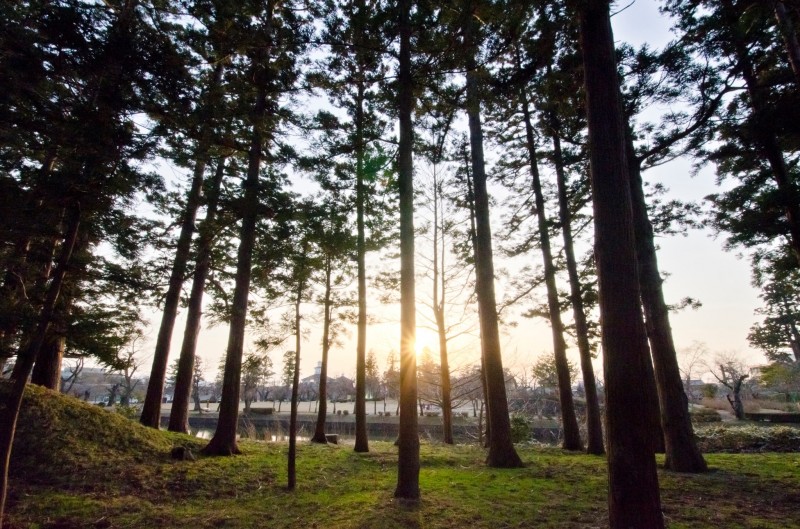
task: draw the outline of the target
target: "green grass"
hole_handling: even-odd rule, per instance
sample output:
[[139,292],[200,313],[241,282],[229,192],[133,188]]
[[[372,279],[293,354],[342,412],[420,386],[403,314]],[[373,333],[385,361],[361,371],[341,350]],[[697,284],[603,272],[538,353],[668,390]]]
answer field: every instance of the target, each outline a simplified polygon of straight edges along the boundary
[[[285,491],[287,445],[244,440],[242,456],[205,458],[192,462],[173,461],[168,454],[174,445],[201,447],[203,442],[187,436],[152,431],[111,413],[36,388],[29,393],[14,454],[8,520],[11,528],[142,528],[153,527],[198,528],[464,528],[586,528],[607,526],[605,459],[548,448],[529,446],[519,448],[526,468],[510,470],[489,469],[483,464],[484,452],[477,447],[422,443],[421,502],[399,502],[392,497],[396,476],[396,448],[390,443],[371,442],[369,454],[355,454],[350,446],[300,444],[298,452],[298,488],[292,493]],[[660,471],[664,513],[670,528],[800,528],[800,457],[797,453],[713,454],[706,456],[713,471],[702,475],[683,475]]]

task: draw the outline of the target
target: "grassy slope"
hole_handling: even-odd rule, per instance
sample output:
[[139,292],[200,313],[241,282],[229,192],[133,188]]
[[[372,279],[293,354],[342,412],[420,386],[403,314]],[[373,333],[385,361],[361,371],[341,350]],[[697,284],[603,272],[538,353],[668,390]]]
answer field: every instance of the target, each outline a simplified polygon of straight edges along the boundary
[[[293,494],[285,491],[286,445],[249,441],[243,442],[244,455],[230,458],[202,458],[194,462],[171,461],[168,453],[176,444],[200,448],[201,442],[190,437],[146,429],[120,416],[35,388],[29,394],[15,447],[9,519],[12,528],[141,528],[152,527],[207,528],[291,527],[306,528],[460,528],[464,527],[581,528],[606,526],[605,459],[531,446],[520,450],[527,467],[515,470],[488,469],[483,464],[483,452],[476,447],[423,444],[421,482],[423,499],[418,506],[392,500],[396,475],[396,450],[390,443],[372,443],[370,454],[355,454],[349,446],[300,445],[298,457],[298,488]],[[707,456],[714,472],[696,477],[662,472],[661,480],[664,510],[670,528],[800,528],[800,454],[767,454],[717,454]]]

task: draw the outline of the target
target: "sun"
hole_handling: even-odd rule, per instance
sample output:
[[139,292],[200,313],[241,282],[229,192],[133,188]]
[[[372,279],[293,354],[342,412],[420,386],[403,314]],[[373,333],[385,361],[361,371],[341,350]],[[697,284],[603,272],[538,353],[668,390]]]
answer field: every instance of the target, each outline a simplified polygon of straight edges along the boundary
[[415,351],[417,359],[420,359],[426,352],[432,356],[436,354],[438,350],[438,340],[436,334],[431,330],[424,328],[417,328],[417,332],[415,344]]

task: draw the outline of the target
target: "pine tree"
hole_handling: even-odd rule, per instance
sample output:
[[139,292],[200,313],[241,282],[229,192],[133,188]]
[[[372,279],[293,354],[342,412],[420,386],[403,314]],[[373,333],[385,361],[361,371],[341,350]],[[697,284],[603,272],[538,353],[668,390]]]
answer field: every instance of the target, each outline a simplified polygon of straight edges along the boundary
[[574,4],[580,23],[580,35],[585,79],[591,176],[595,227],[595,254],[598,271],[605,373],[607,445],[609,476],[609,515],[611,528],[652,528],[665,527],[661,509],[655,460],[646,429],[647,410],[640,387],[629,381],[642,379],[648,358],[647,338],[640,307],[633,226],[630,205],[630,186],[624,140],[623,114],[611,26],[608,0],[594,0]]

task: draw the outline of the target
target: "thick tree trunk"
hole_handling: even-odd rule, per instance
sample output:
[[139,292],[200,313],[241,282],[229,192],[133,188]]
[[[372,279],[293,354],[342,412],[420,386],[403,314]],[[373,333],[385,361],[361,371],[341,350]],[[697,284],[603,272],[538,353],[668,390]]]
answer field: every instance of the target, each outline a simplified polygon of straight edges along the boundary
[[688,400],[684,390],[671,330],[668,308],[663,296],[662,279],[659,271],[653,231],[647,211],[639,161],[635,155],[632,139],[629,132],[626,139],[630,179],[632,208],[641,298],[654,366],[656,385],[659,397],[661,422],[665,444],[665,467],[673,471],[694,473],[707,471],[707,466],[696,444],[688,407]]
[[642,380],[648,358],[647,337],[640,306],[635,245],[621,101],[608,0],[576,2],[580,24],[580,36],[585,77],[591,177],[595,225],[595,258],[597,264],[605,375],[607,444],[609,476],[609,521],[612,529],[655,529],[665,527],[661,508],[655,458],[650,445],[650,433],[647,429],[648,409],[638,381]]
[[[205,286],[211,266],[211,256],[220,191],[225,169],[225,158],[219,161],[208,192],[206,216],[199,230],[200,234],[197,243],[197,257],[187,311],[187,317],[176,376],[174,394],[168,427],[169,431],[189,433],[188,413],[188,405],[194,382],[194,367],[196,359],[196,349],[202,318],[202,305]],[[196,398],[196,408],[199,409],[199,394]]]
[[560,127],[554,122],[552,139],[554,150],[554,160],[559,198],[559,217],[562,227],[562,235],[564,242],[564,250],[570,287],[570,298],[575,326],[576,339],[578,346],[587,407],[587,453],[597,455],[605,454],[602,427],[602,416],[600,410],[589,339],[589,330],[583,302],[572,233],[572,215],[570,211],[568,191],[560,139],[558,132]]
[[575,412],[568,361],[566,355],[566,343],[563,335],[564,331],[556,279],[556,271],[553,261],[545,209],[545,203],[541,183],[532,122],[526,93],[523,87],[520,91],[520,99],[526,132],[526,139],[532,183],[532,189],[534,193],[539,238],[542,255],[555,361],[558,383],[560,406],[563,434],[562,448],[569,450],[583,450],[577,419]]
[[[478,261],[477,248],[477,232],[475,216],[475,196],[470,169],[471,165],[467,152],[467,157],[465,164],[467,188],[468,192],[467,196],[470,215],[470,238],[472,245],[474,263]],[[481,354],[480,359],[481,363],[480,372],[483,403],[488,402],[488,392],[486,378],[486,360],[483,340],[480,341]],[[488,449],[491,428],[489,416],[486,420],[485,430],[479,426],[482,438],[481,445]],[[480,304],[478,310],[480,316]],[[476,298],[477,296],[477,285],[476,287]]]
[[327,257],[325,265],[324,319],[323,324],[322,351],[322,355],[319,384],[319,400],[318,415],[314,434],[310,442],[326,444],[327,440],[325,434],[325,430],[327,411],[327,382],[328,360],[330,345],[330,337],[332,280],[333,266],[330,257]]
[[40,351],[31,376],[31,383],[59,392],[61,381],[61,369],[66,340],[63,328],[56,331],[51,329]]
[[487,461],[488,466],[506,468],[522,466],[522,462],[515,450],[511,437],[510,423],[501,351],[494,285],[494,275],[488,195],[483,152],[483,139],[480,115],[480,100],[478,92],[478,75],[475,55],[476,47],[473,41],[474,23],[471,12],[472,6],[467,2],[470,11],[465,18],[465,41],[467,45],[466,102],[469,125],[472,169],[475,197],[476,239],[476,286],[478,297],[480,326],[487,386],[487,403],[490,427],[489,446]]
[[[264,118],[266,114],[266,82],[261,82],[257,88],[256,100],[252,116],[252,136],[248,156],[248,166],[247,177],[243,184],[242,221],[237,259],[237,267],[234,293],[231,308],[230,326],[223,379],[223,385],[219,411],[219,417],[215,434],[202,452],[211,455],[230,455],[239,453],[236,438],[238,419],[241,372],[248,299],[251,275],[252,255],[255,243],[256,225],[258,218],[258,189],[260,166],[263,155],[262,146],[264,139],[262,132]],[[257,62],[254,58],[254,68],[264,67],[258,62],[267,60],[263,54]],[[272,4],[270,4],[267,25],[271,24],[271,12]],[[265,73],[255,73],[254,78],[268,75]]]
[[357,262],[358,296],[357,347],[355,416],[356,423],[354,452],[369,452],[366,419],[366,342],[367,320],[366,293],[366,275],[365,204],[366,196],[364,178],[364,164],[365,148],[363,135],[364,121],[363,109],[364,89],[363,84],[358,84],[356,119],[356,192],[357,232]]
[[790,65],[794,74],[799,89],[800,87],[800,45],[794,25],[783,1],[777,0],[774,7],[777,23],[786,47]]
[[0,526],[2,526],[8,489],[8,473],[13,442],[25,387],[36,359],[40,352],[52,321],[54,312],[71,259],[78,235],[80,224],[81,209],[77,203],[72,209],[67,222],[65,235],[57,265],[53,273],[39,317],[36,331],[28,345],[27,349],[20,354],[16,362],[21,365],[19,374],[12,381],[12,387],[5,403],[5,409],[0,412],[0,422],[3,426],[0,430],[0,461],[2,461],[2,480],[0,484]]
[[305,284],[301,280],[297,290],[295,302],[295,320],[294,324],[296,340],[295,349],[294,366],[290,407],[289,444],[288,454],[287,489],[293,491],[296,486],[296,461],[297,427],[298,399],[299,389],[301,345],[301,315],[300,311]]
[[400,0],[398,4],[399,13],[398,28],[400,39],[398,74],[398,107],[399,129],[398,164],[398,181],[400,208],[401,309],[400,322],[400,412],[398,438],[398,474],[394,497],[413,501],[419,499],[420,448],[416,405],[417,395],[417,382],[415,340],[415,276],[414,271],[413,164],[412,158],[413,140],[412,112],[414,107],[413,84],[411,69],[411,0]]

